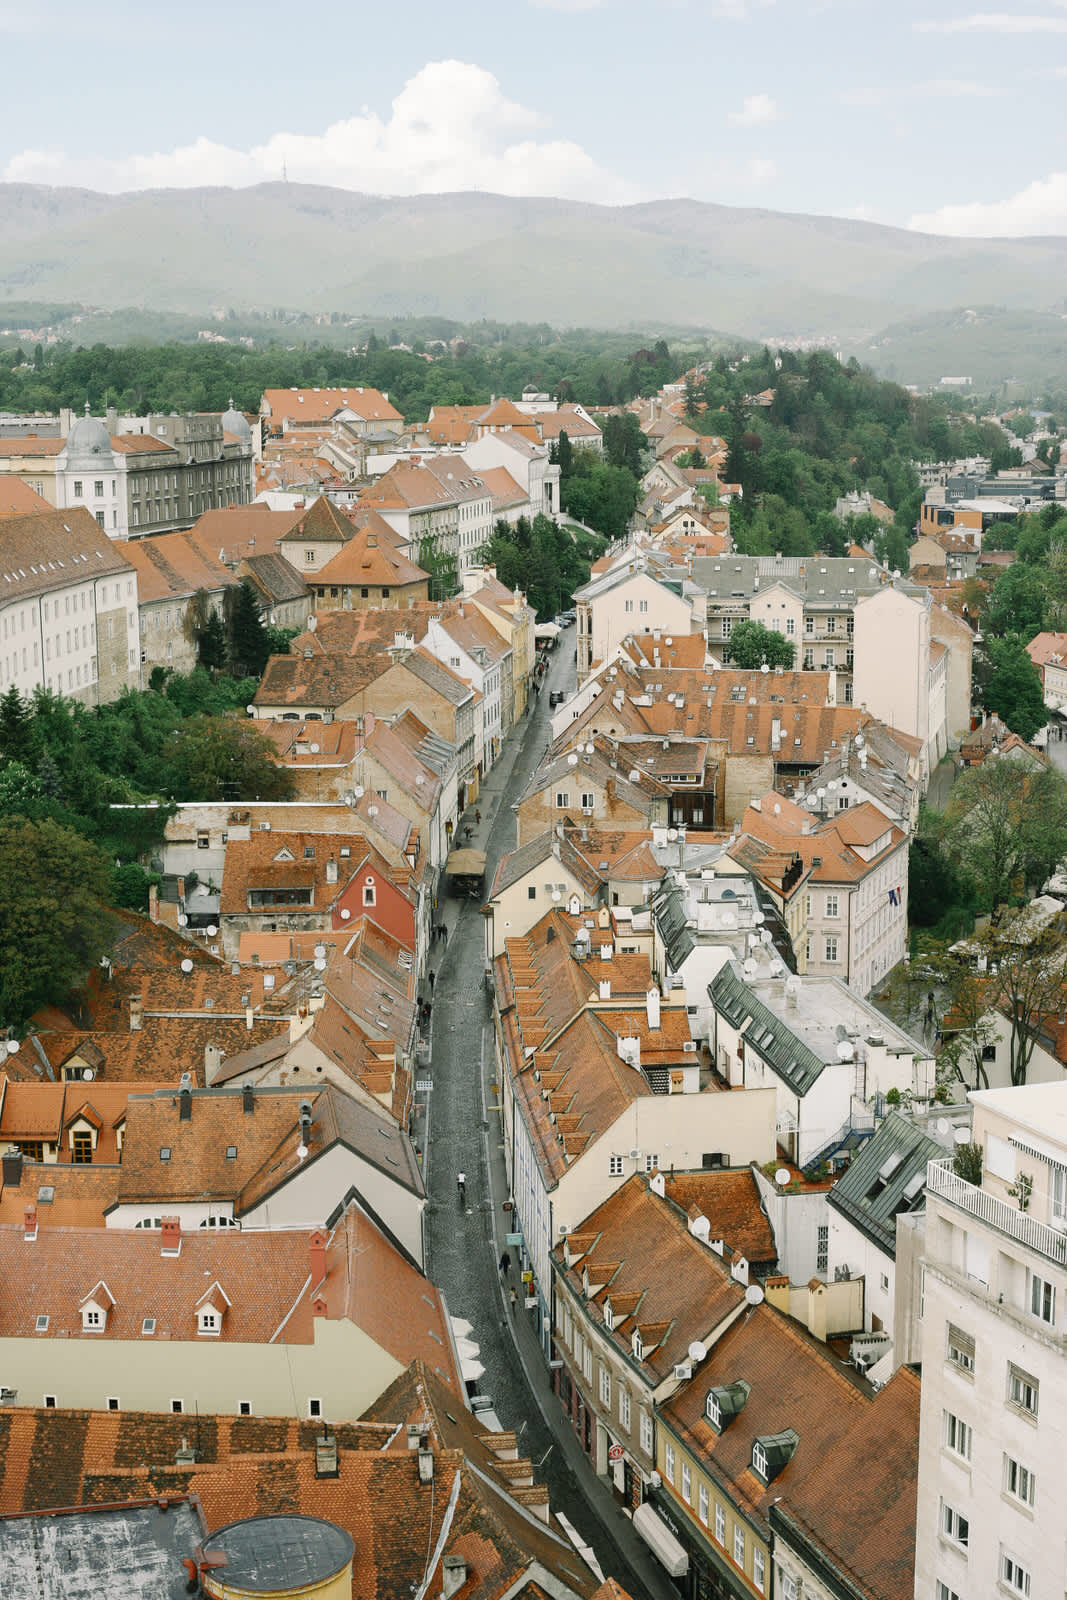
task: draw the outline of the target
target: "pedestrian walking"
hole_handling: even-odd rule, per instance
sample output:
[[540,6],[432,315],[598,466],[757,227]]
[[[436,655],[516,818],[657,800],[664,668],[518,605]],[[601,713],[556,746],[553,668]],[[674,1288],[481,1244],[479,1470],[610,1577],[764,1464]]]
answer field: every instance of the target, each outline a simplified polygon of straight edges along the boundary
[[476,825],[480,825],[482,820],[480,809],[476,809],[475,816]]
[[510,1269],[511,1260],[509,1252],[505,1249],[501,1255],[499,1263],[499,1269],[502,1276],[506,1277]]
[[429,969],[428,974],[428,981],[431,992],[433,992],[435,983],[435,973],[433,969]]
[[460,1171],[457,1175],[457,1189],[459,1201],[461,1206],[465,1205],[466,1195],[465,1184],[466,1186],[466,1176],[464,1172]]
[[513,1285],[509,1289],[509,1309],[511,1313],[513,1313],[517,1302],[517,1292]]

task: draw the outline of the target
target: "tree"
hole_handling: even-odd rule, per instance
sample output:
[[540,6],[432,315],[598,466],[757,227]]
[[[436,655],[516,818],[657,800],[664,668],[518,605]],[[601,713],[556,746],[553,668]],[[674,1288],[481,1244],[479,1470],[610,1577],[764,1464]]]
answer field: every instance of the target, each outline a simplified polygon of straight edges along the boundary
[[1013,633],[1003,638],[991,638],[987,641],[986,650],[990,670],[981,687],[982,702],[989,711],[996,713],[1009,728],[1027,742],[1031,742],[1036,732],[1049,720],[1039,673],[1019,636]]
[[1011,1083],[1015,1086],[1025,1084],[1038,1033],[1048,1017],[1062,1012],[1067,960],[1067,913],[1062,912],[1035,933],[1033,918],[1028,908],[1003,921],[983,939],[983,953],[987,958],[994,1004],[1006,1015],[1010,1027],[1009,1064]]
[[626,468],[637,477],[641,475],[646,442],[640,428],[637,416],[631,412],[607,415],[603,420],[602,426],[605,458],[610,466]]
[[[935,831],[954,858],[964,866],[993,909],[1008,900],[1017,881],[1024,880],[1028,867],[1047,860],[1052,847],[1045,820],[1047,815],[1064,816],[1062,783],[1057,774],[1035,773],[1020,761],[990,755],[979,765],[961,774],[953,787],[948,805]],[[1062,835],[1057,856],[1062,853]]]
[[938,1069],[947,1070],[969,1088],[988,1088],[989,1080],[984,1051],[996,1040],[996,1017],[991,1010],[991,980],[973,959],[964,954],[954,956],[947,953],[937,963],[944,972],[949,1002],[945,1012],[946,1030],[951,1026],[951,1035],[938,1056]]
[[1041,573],[1033,566],[1017,561],[998,576],[991,591],[984,619],[987,632],[1000,636],[1013,632],[1020,634],[1026,641],[1032,638],[1042,629],[1046,592]]
[[225,668],[227,657],[227,636],[225,626],[219,614],[212,608],[198,636],[198,664],[209,670],[221,671]]
[[733,664],[743,669],[754,670],[765,664],[771,667],[792,669],[795,657],[795,645],[781,634],[756,621],[745,620],[735,624],[730,636],[727,658]]
[[106,910],[107,876],[100,850],[71,830],[50,820],[32,821],[12,816],[0,819],[0,856],[5,866],[0,878],[0,1018],[6,1025],[21,1026],[40,1006],[51,1003],[62,1004],[112,944],[112,922]]
[[165,755],[163,786],[175,800],[236,800],[240,799],[289,800],[294,794],[293,774],[276,763],[274,746],[253,720],[203,715],[189,718],[176,731]]
[[8,760],[20,761],[28,754],[30,746],[31,712],[30,708],[20,695],[13,682],[0,699],[0,755]]
[[[262,618],[256,590],[250,580],[246,579],[241,582],[230,605],[228,636],[230,667],[236,677],[261,676],[270,654],[270,644]],[[227,599],[234,592],[228,590]]]
[[[920,815],[920,830],[912,840],[909,851],[908,916],[913,927],[937,928],[939,934],[957,936],[973,927],[973,917],[969,909],[974,892],[969,881],[941,846],[935,829],[931,829],[929,812]],[[951,928],[944,924],[950,917],[952,921]]]

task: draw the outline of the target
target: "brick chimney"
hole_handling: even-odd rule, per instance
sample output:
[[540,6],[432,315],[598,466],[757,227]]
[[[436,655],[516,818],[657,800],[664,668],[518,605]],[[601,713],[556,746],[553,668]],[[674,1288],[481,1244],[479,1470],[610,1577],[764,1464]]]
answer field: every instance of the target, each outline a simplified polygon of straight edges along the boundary
[[326,880],[327,884],[336,884],[338,880],[338,864],[336,859],[331,854],[326,863]]
[[310,1257],[311,1287],[313,1294],[323,1283],[327,1275],[326,1246],[327,1241],[325,1233],[317,1229],[310,1237],[309,1246]]
[[143,1026],[143,998],[141,994],[130,994],[129,999],[129,1024],[131,1032],[141,1030]]
[[192,1078],[190,1073],[183,1073],[180,1084],[179,1097],[179,1121],[191,1120],[192,1110]]
[[182,1234],[180,1217],[161,1217],[161,1254],[168,1256],[175,1256],[180,1255]]
[[37,1208],[35,1204],[27,1204],[24,1208],[24,1242],[34,1242],[38,1234]]

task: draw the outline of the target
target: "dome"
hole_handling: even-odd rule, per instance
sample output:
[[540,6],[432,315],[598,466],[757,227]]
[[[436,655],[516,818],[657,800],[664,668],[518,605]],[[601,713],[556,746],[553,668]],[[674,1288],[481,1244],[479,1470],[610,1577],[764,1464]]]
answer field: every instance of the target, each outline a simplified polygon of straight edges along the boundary
[[234,408],[232,397],[229,403],[229,409],[223,414],[221,419],[223,430],[243,441],[250,440],[252,431],[244,414]]
[[66,443],[67,467],[86,465],[93,468],[104,464],[105,459],[110,466],[113,460],[110,436],[105,421],[90,416],[87,402],[84,417],[73,424]]

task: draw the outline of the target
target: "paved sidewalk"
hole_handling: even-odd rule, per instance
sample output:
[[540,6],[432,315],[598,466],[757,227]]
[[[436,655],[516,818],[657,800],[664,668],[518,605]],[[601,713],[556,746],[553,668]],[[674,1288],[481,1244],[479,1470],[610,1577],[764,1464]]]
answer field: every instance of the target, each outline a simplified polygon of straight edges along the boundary
[[[518,1430],[520,1452],[532,1459],[536,1477],[548,1485],[553,1509],[563,1513],[592,1548],[605,1575],[614,1577],[638,1600],[677,1600],[678,1592],[615,1501],[608,1485],[596,1477],[557,1398],[535,1329],[520,1301],[512,1313],[498,1267],[509,1219],[501,1207],[508,1194],[498,1109],[489,1089],[495,1075],[490,999],[484,985],[484,925],[478,902],[444,896],[435,917],[449,928],[447,941],[438,941],[430,962],[436,973],[431,1029],[431,1091],[422,1093],[414,1137],[425,1153],[427,1271],[445,1295],[451,1314],[469,1320],[485,1371],[478,1388],[492,1398],[503,1426]],[[478,804],[483,816],[470,843],[487,853],[487,892],[501,855],[515,846],[515,819],[511,809],[550,740],[548,689],[573,686],[573,647],[562,641],[533,712],[513,735],[482,789]],[[466,1209],[459,1208],[456,1172],[466,1173]],[[518,1265],[513,1261],[511,1279],[518,1291]]]

